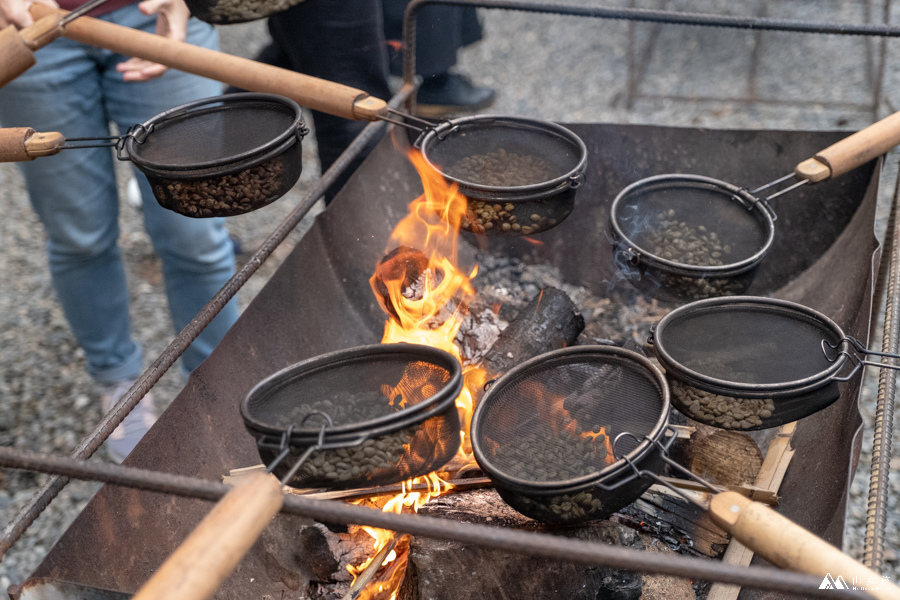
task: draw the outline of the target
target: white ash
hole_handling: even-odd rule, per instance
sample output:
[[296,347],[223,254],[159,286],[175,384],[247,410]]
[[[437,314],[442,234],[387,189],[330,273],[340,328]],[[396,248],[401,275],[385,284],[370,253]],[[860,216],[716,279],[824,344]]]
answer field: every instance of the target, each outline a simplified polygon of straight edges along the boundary
[[477,296],[475,301],[471,304],[456,336],[455,341],[460,350],[461,356],[465,364],[476,364],[490,349],[508,323],[497,315],[491,306],[483,307]]

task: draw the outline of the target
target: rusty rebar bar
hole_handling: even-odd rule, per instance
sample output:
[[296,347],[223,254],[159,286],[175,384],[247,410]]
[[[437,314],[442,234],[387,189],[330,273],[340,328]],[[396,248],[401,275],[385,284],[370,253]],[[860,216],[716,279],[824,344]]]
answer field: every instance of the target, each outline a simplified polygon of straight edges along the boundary
[[[864,544],[864,563],[877,572],[881,572],[884,565],[884,547],[891,462],[894,409],[897,372],[893,369],[880,369],[873,436],[872,457],[869,488],[867,501],[866,530]],[[883,250],[889,257],[886,278],[881,276],[886,262],[882,259],[877,280],[884,283],[875,287],[879,294],[875,296],[876,302],[881,302],[880,288],[886,286],[885,295],[884,322],[882,340],[882,352],[896,354],[900,348],[900,239],[897,235],[900,212],[897,206],[900,201],[900,176],[898,178],[893,197]],[[895,359],[882,357],[882,363],[895,364]]]
[[[848,599],[872,598],[863,591],[820,589],[821,577],[767,567],[744,567],[707,559],[651,552],[560,536],[409,514],[397,514],[342,502],[310,499],[286,494],[281,512],[309,517],[320,522],[364,525],[412,535],[457,542],[495,550],[604,567],[725,583],[798,595],[803,598]],[[0,466],[54,474],[65,477],[96,481],[148,491],[164,493],[216,502],[231,488],[223,483],[193,477],[38,453],[0,446]]]

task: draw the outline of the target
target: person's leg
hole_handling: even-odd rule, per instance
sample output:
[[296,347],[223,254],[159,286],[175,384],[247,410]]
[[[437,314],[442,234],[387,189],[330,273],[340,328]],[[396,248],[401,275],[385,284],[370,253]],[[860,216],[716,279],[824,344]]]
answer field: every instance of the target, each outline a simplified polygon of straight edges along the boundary
[[[130,336],[129,296],[118,246],[118,199],[110,149],[66,150],[57,155],[20,163],[31,201],[45,228],[51,277],[61,305],[80,346],[84,349],[90,374],[100,383],[109,384],[136,377],[141,371],[141,352]],[[95,60],[100,52],[62,38],[36,52],[37,64],[0,90],[0,122],[4,127],[29,126],[40,131],[58,131],[68,138],[106,136],[109,131]]]
[[[482,30],[474,7],[444,6],[425,6],[418,12],[416,24],[416,74],[422,76],[423,80],[417,92],[417,109],[420,114],[427,117],[438,117],[460,112],[481,110],[490,106],[495,101],[495,92],[488,87],[476,86],[465,76],[453,70],[457,62],[457,50],[482,39]],[[389,40],[403,40],[402,21],[408,0],[382,0],[385,28],[385,37]],[[400,74],[400,62],[392,59],[391,66],[396,75]]]
[[[184,328],[235,272],[234,253],[223,219],[191,219],[161,207],[153,195],[146,177],[136,172],[143,199],[144,222],[161,262],[170,311],[176,332]],[[221,94],[222,87],[220,83],[173,70],[167,71],[162,77],[145,82],[123,82],[113,66],[124,57],[109,55],[103,83],[110,115],[122,131],[178,105],[201,98]],[[188,371],[194,370],[211,352],[238,317],[237,301],[233,299],[182,355],[183,367]],[[108,15],[108,19],[121,25],[153,32],[156,18],[143,16],[135,7],[126,7]],[[192,18],[189,25],[187,42],[204,47],[217,49],[217,36],[215,30],[207,24]]]
[[[378,0],[346,0],[340,3],[329,0],[307,0],[269,18],[269,28],[274,43],[280,50],[280,55],[287,57],[293,70],[360,89],[378,98],[388,100],[391,94],[388,82],[387,55],[382,32],[383,28]],[[318,153],[323,172],[328,169],[366,125],[366,121],[352,121],[313,110]],[[374,143],[345,172],[345,176],[326,193],[326,202],[330,200],[373,147]]]

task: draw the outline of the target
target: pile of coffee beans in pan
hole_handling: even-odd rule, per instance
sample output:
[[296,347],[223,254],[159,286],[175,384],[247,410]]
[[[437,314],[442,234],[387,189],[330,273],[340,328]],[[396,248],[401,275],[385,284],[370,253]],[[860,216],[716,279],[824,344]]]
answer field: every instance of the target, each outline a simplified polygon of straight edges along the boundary
[[[721,240],[715,232],[710,231],[703,225],[693,227],[675,218],[675,211],[671,209],[656,215],[658,224],[646,233],[643,241],[648,252],[657,257],[693,267],[715,267],[729,264],[729,256],[732,252],[732,247]],[[715,297],[737,295],[743,293],[746,288],[746,283],[741,277],[695,277],[664,272],[659,277],[661,285],[665,286],[666,291],[681,298],[693,300]]]
[[547,214],[547,208],[546,203],[539,201],[530,201],[522,203],[502,202],[492,202],[473,199],[469,199],[466,214],[461,225],[463,229],[479,234],[483,234],[490,230],[496,233],[512,235],[528,235],[540,232],[553,227],[558,223],[557,219]]
[[504,441],[502,456],[498,454],[496,463],[506,475],[535,482],[559,482],[581,477],[598,471],[605,467],[608,453],[605,443],[607,437],[600,432],[596,438],[562,434],[551,443],[547,436],[531,432],[517,436],[509,441]]
[[328,425],[328,421],[320,413],[328,414],[334,426],[351,425],[365,422],[390,415],[402,410],[398,403],[391,407],[388,399],[379,391],[367,390],[353,393],[349,392],[335,399],[326,398],[312,403],[301,403],[280,411],[273,411],[271,422],[265,424],[287,430],[292,424],[295,428],[314,429]]
[[645,241],[648,250],[657,257],[692,266],[708,267],[725,265],[732,250],[731,246],[720,240],[717,234],[700,225],[695,228],[675,218],[675,211],[671,209],[666,212],[657,214],[658,223],[646,234]]
[[464,157],[445,170],[445,174],[468,183],[481,186],[508,187],[524,186],[543,183],[557,178],[562,174],[546,160],[537,156],[517,154],[501,148],[488,153]]
[[327,485],[352,481],[365,481],[373,479],[387,471],[396,469],[406,456],[419,430],[419,426],[412,426],[399,431],[369,439],[356,446],[326,450],[313,453],[300,469],[296,477],[308,485]]
[[246,213],[269,203],[281,193],[284,170],[281,158],[275,157],[258,165],[230,175],[193,180],[181,181],[171,180],[163,185],[155,184],[154,192],[158,198],[168,198],[170,201],[167,207],[187,216],[200,217],[227,216]]
[[698,389],[674,379],[669,379],[673,403],[686,415],[697,421],[725,429],[744,430],[762,426],[765,419],[772,417],[775,407],[773,399],[743,399],[720,395]]
[[665,273],[660,276],[660,285],[664,286],[666,292],[683,299],[696,300],[717,297],[740,295],[744,292],[747,286],[743,278],[738,277],[726,278],[716,278],[694,277]]
[[603,502],[597,498],[589,490],[576,493],[555,495],[537,500],[523,496],[519,498],[522,508],[528,514],[539,520],[566,522],[571,522],[589,519],[603,510]]

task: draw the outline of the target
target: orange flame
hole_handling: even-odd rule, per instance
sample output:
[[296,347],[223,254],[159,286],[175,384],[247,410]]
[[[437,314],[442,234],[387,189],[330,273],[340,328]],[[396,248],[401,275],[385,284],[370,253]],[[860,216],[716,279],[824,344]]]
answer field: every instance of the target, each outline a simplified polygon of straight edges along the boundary
[[[388,314],[382,343],[406,342],[426,345],[445,350],[462,362],[460,352],[454,341],[474,295],[471,279],[477,274],[477,266],[467,274],[458,268],[458,239],[460,226],[467,207],[467,200],[436,171],[430,167],[418,151],[410,151],[409,158],[420,174],[425,193],[409,204],[409,213],[396,226],[389,239],[387,260],[378,265],[370,283],[378,301]],[[428,501],[454,487],[434,473],[404,483],[402,492],[387,502],[383,510],[399,513],[405,509],[416,511]],[[471,390],[483,385],[487,377],[483,370],[470,367],[464,371],[464,389],[456,400],[462,423],[460,451],[458,457],[463,463],[474,462],[467,436],[474,406]],[[400,583],[395,576],[376,586],[367,586],[359,596],[360,600],[395,599]],[[396,387],[386,386],[381,390],[393,405],[397,399],[402,408],[419,382],[405,377]],[[363,527],[375,540],[376,553],[395,536],[393,532],[367,527]],[[399,570],[401,580],[404,565],[391,565],[397,556],[393,550],[382,564]],[[371,563],[371,558],[360,566],[348,566],[348,570],[356,577]],[[413,485],[427,482],[426,491],[412,491]]]
[[605,426],[601,426],[598,431],[583,431],[583,427],[570,413],[564,406],[566,399],[562,396],[550,393],[543,385],[533,385],[532,389],[536,395],[534,403],[539,417],[543,423],[547,424],[555,436],[563,433],[596,442],[602,442],[602,447],[595,444],[594,452],[600,455],[606,465],[614,464],[615,459],[611,442]]

